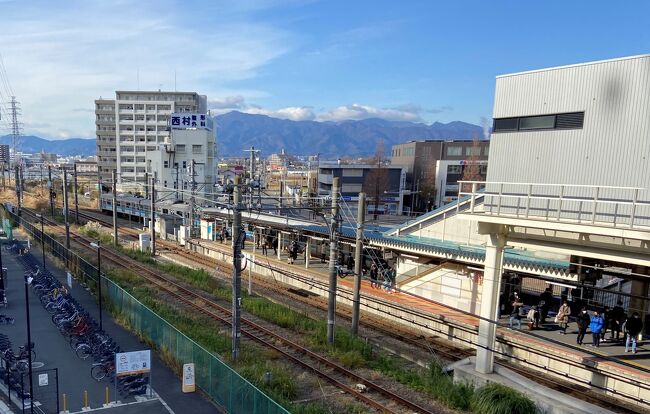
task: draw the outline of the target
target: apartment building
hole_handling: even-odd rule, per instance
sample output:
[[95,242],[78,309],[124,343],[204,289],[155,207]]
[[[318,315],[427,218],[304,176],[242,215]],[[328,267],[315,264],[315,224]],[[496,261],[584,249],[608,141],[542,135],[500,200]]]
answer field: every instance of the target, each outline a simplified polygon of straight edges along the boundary
[[5,144],[1,144],[3,145],[0,145],[0,163],[4,163],[8,164],[10,160],[10,156],[9,145]]
[[112,186],[111,172],[117,170],[117,180],[118,190],[139,190],[145,182],[147,169],[147,154],[158,151],[158,144],[171,144],[170,117],[172,113],[184,113],[207,114],[207,97],[193,92],[133,91],[116,91],[115,100],[97,99],[95,103],[98,167],[100,180],[106,188]]

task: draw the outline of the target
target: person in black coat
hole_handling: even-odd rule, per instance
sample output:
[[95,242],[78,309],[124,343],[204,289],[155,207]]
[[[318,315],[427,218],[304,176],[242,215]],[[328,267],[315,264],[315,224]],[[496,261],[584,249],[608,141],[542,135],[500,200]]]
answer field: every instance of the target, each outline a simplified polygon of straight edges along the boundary
[[585,307],[583,307],[581,311],[578,315],[576,319],[577,319],[578,328],[579,330],[577,338],[577,344],[582,346],[584,337],[591,321],[591,319]]
[[634,312],[632,316],[626,321],[625,325],[626,339],[625,352],[629,352],[630,343],[632,346],[632,352],[635,353],[637,352],[637,338],[639,334],[643,328],[643,324],[640,317],[638,312]]
[[540,296],[540,301],[539,305],[540,311],[540,321],[542,325],[546,323],[546,319],[553,299],[553,295],[551,289],[552,288],[546,288],[544,292]]
[[624,322],[625,322],[626,316],[625,311],[622,306],[622,301],[619,300],[614,308],[610,311],[609,315],[610,319],[611,337],[610,339],[613,341],[619,341],[620,337],[620,333]]

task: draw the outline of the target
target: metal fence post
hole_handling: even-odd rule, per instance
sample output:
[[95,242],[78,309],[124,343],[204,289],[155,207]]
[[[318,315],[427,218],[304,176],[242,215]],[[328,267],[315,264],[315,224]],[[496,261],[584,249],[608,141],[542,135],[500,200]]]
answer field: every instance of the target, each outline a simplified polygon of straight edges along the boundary
[[561,217],[561,212],[563,200],[564,192],[564,185],[561,185],[560,190],[559,200],[558,204],[557,217],[557,221],[559,221]]
[[532,192],[532,184],[529,184],[528,187],[527,197],[525,215],[526,220],[529,216],[530,207]]
[[598,197],[599,199],[599,193],[600,187],[596,187],[596,192],[593,203],[592,218],[592,224],[594,224],[595,223],[597,207]]
[[638,188],[634,190],[634,194],[632,204],[632,208],[630,216],[630,228],[634,228],[634,222],[636,211],[636,205],[638,198],[638,194],[639,190]]

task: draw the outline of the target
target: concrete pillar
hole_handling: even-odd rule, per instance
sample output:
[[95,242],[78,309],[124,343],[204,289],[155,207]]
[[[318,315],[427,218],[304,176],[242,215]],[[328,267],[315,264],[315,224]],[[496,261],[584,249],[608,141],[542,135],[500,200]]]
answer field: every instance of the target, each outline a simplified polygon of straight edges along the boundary
[[277,239],[278,243],[277,250],[277,256],[278,260],[281,260],[282,244],[282,233],[278,231],[278,235]]
[[311,237],[307,237],[305,249],[305,268],[309,268],[310,257],[311,253]]
[[[496,327],[496,320],[498,312],[499,300],[499,293],[502,270],[502,264],[503,252],[507,239],[505,232],[499,232],[500,228],[497,226],[491,226],[485,230],[490,231],[487,235],[487,240],[484,267],[484,275],[483,279],[478,338],[477,342],[476,369],[479,373],[493,373],[494,358],[494,354]],[[479,225],[479,234],[485,234],[481,230],[481,225]]]
[[[630,298],[628,315],[629,317],[633,312],[637,311],[645,323],[645,316],[648,311],[648,298],[647,298],[650,281],[646,280],[641,280],[635,279],[631,281],[631,288],[630,293],[636,297]],[[643,269],[635,269],[637,273],[642,273]]]
[[252,249],[254,255],[256,251],[257,240],[258,240],[257,228],[254,227],[253,230],[253,247]]

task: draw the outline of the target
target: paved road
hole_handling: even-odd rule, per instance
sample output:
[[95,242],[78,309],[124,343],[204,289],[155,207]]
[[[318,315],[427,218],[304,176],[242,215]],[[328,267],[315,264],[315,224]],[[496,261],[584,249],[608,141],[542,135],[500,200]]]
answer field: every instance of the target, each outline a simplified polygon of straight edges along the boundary
[[[30,289],[30,306],[32,333],[32,341],[35,342],[36,360],[44,364],[43,369],[58,367],[59,373],[59,396],[66,394],[69,411],[79,411],[83,406],[83,392],[88,390],[89,404],[92,408],[101,407],[105,400],[106,387],[109,386],[109,399],[114,400],[113,388],[108,380],[98,382],[90,377],[91,361],[78,359],[67,342],[51,321],[51,316],[42,306],[32,289]],[[182,393],[180,381],[154,353],[152,359],[152,383],[156,392],[172,411],[178,413],[215,413],[220,411],[213,404],[198,393],[189,394]],[[0,326],[0,330],[11,337],[15,349],[26,342],[26,324],[23,275],[23,268],[10,253],[3,252],[3,266],[8,268],[8,278],[7,295],[9,303],[7,309],[0,312],[17,318],[14,326]],[[133,335],[115,323],[106,311],[103,322],[104,328],[120,345],[123,351],[149,349]],[[98,321],[98,307],[94,297],[87,291],[73,280],[72,294]],[[65,284],[66,273],[48,260],[45,266]],[[148,408],[139,412],[168,414],[170,410]],[[39,246],[33,246],[31,253],[38,258],[42,258]]]

